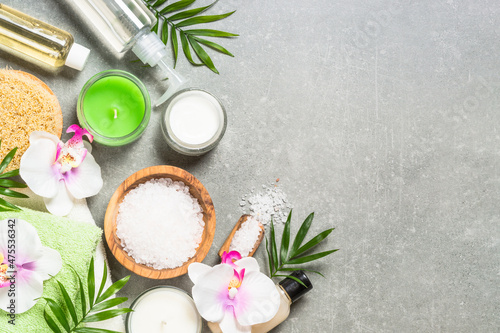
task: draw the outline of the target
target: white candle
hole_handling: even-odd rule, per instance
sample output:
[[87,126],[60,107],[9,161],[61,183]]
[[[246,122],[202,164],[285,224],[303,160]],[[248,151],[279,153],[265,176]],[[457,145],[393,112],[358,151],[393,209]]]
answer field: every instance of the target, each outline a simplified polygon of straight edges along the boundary
[[134,302],[133,309],[135,311],[130,313],[127,319],[127,332],[132,333],[171,333],[176,332],[191,333],[197,333],[201,332],[201,318],[197,311],[192,298],[183,291],[174,287],[161,286],[153,288],[147,291]]

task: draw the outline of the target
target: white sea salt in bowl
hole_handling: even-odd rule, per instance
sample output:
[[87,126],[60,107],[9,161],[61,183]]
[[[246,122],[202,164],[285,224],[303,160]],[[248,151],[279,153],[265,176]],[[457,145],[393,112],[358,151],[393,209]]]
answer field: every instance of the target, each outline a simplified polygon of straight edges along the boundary
[[[139,275],[154,279],[164,279],[176,277],[185,274],[190,263],[195,262],[201,262],[207,254],[213,241],[216,221],[213,203],[208,193],[199,180],[185,170],[171,166],[155,166],[138,171],[125,180],[115,192],[110,201],[105,215],[104,226],[105,236],[108,246],[115,257],[123,266]],[[172,211],[171,221],[161,226],[162,230],[155,232],[159,227],[159,221],[158,212],[145,210],[140,207],[141,201],[137,200],[139,216],[132,213],[124,219],[124,227],[117,234],[117,222],[121,204],[125,201],[121,212],[134,211],[134,192],[145,192],[140,188],[160,186],[168,187],[159,191],[149,192],[161,196],[165,195],[165,200],[175,200],[175,205],[171,202],[165,202],[164,209]],[[169,236],[169,227],[172,232],[197,242],[193,245],[187,246],[173,242],[169,245],[165,243]],[[170,255],[172,260],[160,257],[162,253],[173,253],[177,245],[180,250],[174,255]],[[182,218],[189,218],[190,228],[185,228],[176,224],[182,223]],[[184,213],[175,212],[175,206],[178,202],[182,204]],[[178,197],[176,190],[183,192],[189,192],[186,198]],[[148,242],[142,234],[148,234],[150,238]],[[141,233],[137,238],[132,237],[134,233]],[[196,204],[201,208],[201,212],[196,211]],[[161,203],[161,199],[155,198],[156,203]],[[137,218],[136,225],[130,224]],[[202,220],[196,220],[197,216]],[[124,239],[120,239],[120,233]],[[193,202],[189,201],[190,196]]]

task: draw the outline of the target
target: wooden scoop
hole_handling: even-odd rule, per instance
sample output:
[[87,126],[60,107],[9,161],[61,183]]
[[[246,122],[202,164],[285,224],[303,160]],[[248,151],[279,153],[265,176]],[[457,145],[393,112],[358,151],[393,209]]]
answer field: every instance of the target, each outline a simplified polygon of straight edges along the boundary
[[[218,253],[221,258],[222,256],[224,251],[229,253],[229,248],[236,232],[241,226],[250,216],[251,215],[246,214],[242,215],[235,225],[230,234],[223,244]],[[261,231],[252,250],[251,251],[248,255],[248,257],[252,257],[255,252],[264,238],[264,228],[262,224],[260,224]]]

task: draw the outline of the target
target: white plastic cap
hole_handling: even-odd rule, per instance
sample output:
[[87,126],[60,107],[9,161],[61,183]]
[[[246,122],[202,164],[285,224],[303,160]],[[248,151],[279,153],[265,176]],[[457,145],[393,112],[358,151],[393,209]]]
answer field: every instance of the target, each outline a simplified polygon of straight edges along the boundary
[[90,51],[89,49],[79,44],[75,43],[71,46],[71,47],[66,59],[65,64],[65,65],[70,67],[81,71],[84,67],[88,58]]

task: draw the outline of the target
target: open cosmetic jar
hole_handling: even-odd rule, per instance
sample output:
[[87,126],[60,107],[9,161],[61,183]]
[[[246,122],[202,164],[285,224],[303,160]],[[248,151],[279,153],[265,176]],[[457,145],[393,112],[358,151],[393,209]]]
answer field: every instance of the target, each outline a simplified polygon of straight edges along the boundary
[[94,136],[94,140],[104,145],[111,146],[121,146],[137,140],[143,133],[149,123],[151,112],[151,105],[149,93],[143,83],[135,76],[127,72],[119,70],[106,70],[95,75],[85,84],[80,93],[77,104],[77,114],[80,125],[85,128]]
[[131,306],[132,312],[128,313],[126,319],[126,333],[140,333],[144,332],[151,333],[201,333],[202,327],[202,320],[197,310],[193,299],[184,290],[170,286],[157,286],[145,291],[136,298]]
[[164,137],[171,148],[182,154],[195,156],[204,154],[214,148],[221,140],[225,132],[227,124],[227,116],[224,108],[221,102],[209,92],[200,89],[188,88],[175,93],[167,102],[167,107],[163,113],[161,120],[161,126]]

